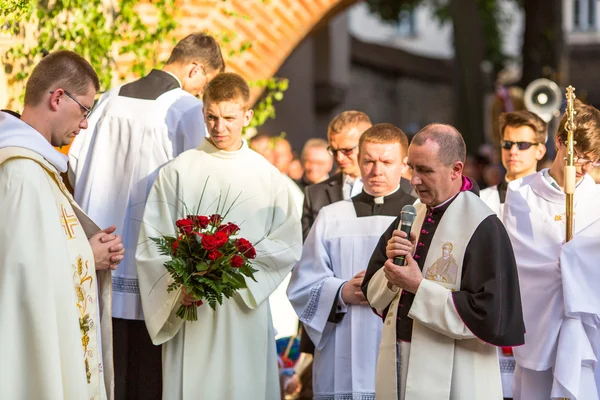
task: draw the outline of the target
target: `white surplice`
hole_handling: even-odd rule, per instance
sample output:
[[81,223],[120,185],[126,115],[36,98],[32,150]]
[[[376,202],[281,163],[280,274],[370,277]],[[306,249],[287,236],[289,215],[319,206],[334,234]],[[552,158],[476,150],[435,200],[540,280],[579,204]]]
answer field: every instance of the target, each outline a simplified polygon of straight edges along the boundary
[[[249,149],[245,141],[240,150],[231,152],[220,151],[205,139],[197,149],[185,152],[161,169],[150,193],[144,214],[137,254],[140,289],[146,324],[154,344],[163,344],[163,400],[213,400],[276,399],[280,398],[275,342],[268,298],[299,258],[301,249],[301,230],[297,209],[279,171],[261,156]],[[166,291],[170,280],[163,265],[168,258],[159,254],[158,249],[147,238],[175,234],[175,221],[188,213],[186,207],[194,213],[209,215],[227,208],[235,199],[235,204],[228,213],[226,221],[240,225],[239,237],[244,237],[256,245],[257,257],[252,266],[259,270],[255,275],[257,283],[247,278],[248,287],[212,310],[206,303],[198,307],[198,322],[185,322],[174,314],[179,306],[180,294]]]
[[486,204],[489,207],[494,211],[500,220],[502,220],[502,217],[504,204],[500,202],[499,192],[497,185],[495,185],[484,189],[480,191],[480,197]]
[[87,237],[100,230],[78,207],[62,182],[59,172],[66,172],[67,160],[39,133],[27,124],[5,113],[0,113],[0,218],[2,228],[0,234],[0,399],[59,399],[72,400],[91,399],[95,400],[112,399],[113,383],[110,302],[111,278],[109,271],[95,271],[94,256]]
[[202,113],[202,101],[180,88],[171,89],[155,99],[143,99],[119,95],[120,86],[104,94],[91,115],[88,129],[81,131],[72,144],[69,153],[70,170],[69,177],[75,190],[74,197],[88,215],[101,226],[117,225],[116,233],[121,235],[126,250],[124,259],[113,273],[113,317],[127,319],[143,320],[135,261],[135,251],[146,198],[160,167],[184,151],[197,147],[206,134]]
[[[345,305],[338,309],[338,298],[340,287],[367,266],[372,253],[382,234],[394,220],[393,216],[380,215],[357,218],[352,200],[342,200],[321,209],[305,242],[301,258],[292,273],[292,279],[288,288],[288,296],[315,347],[313,370],[313,391],[315,399],[374,399],[377,357],[383,322],[367,305]],[[337,311],[346,312],[341,321],[337,323],[328,321],[334,303]]]
[[[524,319],[526,326],[525,345],[514,349],[515,356],[518,367],[547,374],[549,379],[538,379],[549,383],[533,391],[527,390],[527,399],[519,393],[513,393],[516,399],[531,400],[561,397],[580,400],[598,399],[597,387],[589,391],[589,383],[585,390],[580,390],[582,376],[590,376],[584,369],[596,369],[600,339],[600,295],[597,284],[600,280],[600,270],[597,265],[600,258],[600,188],[587,174],[576,188],[574,199],[574,238],[565,245],[565,196],[562,191],[552,186],[542,171],[535,174],[510,183],[504,212],[504,222],[512,242],[518,267]],[[517,388],[528,388],[530,382],[514,382]],[[520,377],[534,376],[525,372]]]

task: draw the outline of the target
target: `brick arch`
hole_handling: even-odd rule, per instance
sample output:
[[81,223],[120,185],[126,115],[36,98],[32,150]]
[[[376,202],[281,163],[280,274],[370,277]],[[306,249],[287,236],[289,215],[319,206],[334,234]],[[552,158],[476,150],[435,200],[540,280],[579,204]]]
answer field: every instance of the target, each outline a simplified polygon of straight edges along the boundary
[[[233,32],[236,36],[231,43],[221,44],[226,55],[230,49],[238,49],[244,41],[251,41],[252,47],[241,54],[236,54],[227,58],[227,71],[238,73],[248,80],[253,81],[270,78],[274,75],[286,59],[304,38],[314,30],[325,24],[332,17],[358,0],[265,0],[232,0],[228,1],[204,0],[181,0],[180,8],[181,16],[175,36],[181,38],[192,32],[207,31],[216,35]],[[131,60],[121,59],[117,64],[121,76],[125,76]],[[140,13],[147,16],[151,23],[153,10],[151,4],[140,5]],[[255,88],[252,93],[253,102],[260,94],[260,90]],[[171,48],[170,44],[162,46],[163,53],[168,53]]]

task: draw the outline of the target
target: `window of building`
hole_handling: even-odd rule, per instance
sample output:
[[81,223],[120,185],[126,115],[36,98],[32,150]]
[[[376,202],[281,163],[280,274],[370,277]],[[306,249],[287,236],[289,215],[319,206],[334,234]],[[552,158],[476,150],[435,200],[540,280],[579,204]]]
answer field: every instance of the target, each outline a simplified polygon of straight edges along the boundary
[[591,31],[597,31],[597,20],[596,16],[597,10],[597,0],[573,0],[573,30],[582,32]]
[[417,35],[416,21],[416,17],[414,9],[406,10],[401,11],[399,17],[399,21],[397,25],[397,32],[399,36],[408,37],[413,37]]

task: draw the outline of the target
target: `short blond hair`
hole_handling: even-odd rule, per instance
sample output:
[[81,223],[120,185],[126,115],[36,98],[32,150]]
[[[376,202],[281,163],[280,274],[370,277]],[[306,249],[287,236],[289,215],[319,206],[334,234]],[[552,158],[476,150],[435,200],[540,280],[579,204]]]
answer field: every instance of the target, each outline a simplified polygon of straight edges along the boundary
[[355,111],[351,110],[342,112],[332,119],[328,126],[328,135],[340,133],[349,127],[353,127],[362,123],[371,125],[372,123],[369,117],[364,113],[359,111]]
[[240,101],[246,108],[248,106],[250,95],[250,90],[246,81],[239,75],[235,73],[220,73],[206,85],[203,95],[203,100],[204,104],[211,102],[218,103],[228,101]]
[[372,126],[362,134],[359,140],[359,152],[365,142],[372,143],[399,143],[401,148],[402,154],[406,157],[408,146],[408,140],[407,136],[400,128],[388,123],[381,123]]

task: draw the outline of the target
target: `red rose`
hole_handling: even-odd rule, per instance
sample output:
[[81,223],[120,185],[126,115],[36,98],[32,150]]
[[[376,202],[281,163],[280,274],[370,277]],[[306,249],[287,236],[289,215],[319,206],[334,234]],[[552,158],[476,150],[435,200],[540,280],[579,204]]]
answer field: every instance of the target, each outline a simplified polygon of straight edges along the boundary
[[173,250],[173,256],[175,256],[178,248],[179,243],[179,239],[176,239],[173,244],[172,246]]
[[230,260],[230,265],[234,268],[239,268],[243,266],[244,262],[243,258],[238,255],[233,255]]
[[228,235],[224,232],[220,232],[218,231],[213,235],[217,242],[216,241],[217,245],[218,248],[223,246],[228,240]]
[[219,226],[220,227],[216,230],[219,232],[223,232],[227,234],[229,236],[236,234],[240,229],[238,226],[232,223],[227,223],[227,224]]
[[195,226],[203,229],[207,227],[210,221],[208,217],[204,216],[192,215],[188,215],[187,218],[188,219],[192,220],[194,222]]
[[198,223],[200,227],[201,228],[203,229],[207,227],[210,221],[208,217],[204,216],[199,216],[198,219]]
[[213,251],[209,251],[207,257],[208,259],[213,261],[216,260],[222,256],[223,254],[217,250],[211,250]]
[[218,247],[217,244],[217,239],[212,235],[206,234],[202,236],[202,238],[201,243],[204,249],[208,251],[214,250]]
[[218,214],[214,214],[210,216],[210,222],[215,226],[219,226],[222,221],[222,217]]
[[202,300],[198,300],[196,303],[197,308],[198,307],[202,305],[203,304]]
[[194,224],[193,220],[188,218],[184,218],[176,221],[176,225],[182,233],[189,233],[193,230]]
[[255,249],[249,241],[243,238],[240,238],[236,240],[235,245],[238,251],[244,255],[246,257],[252,259],[256,257],[256,251]]

